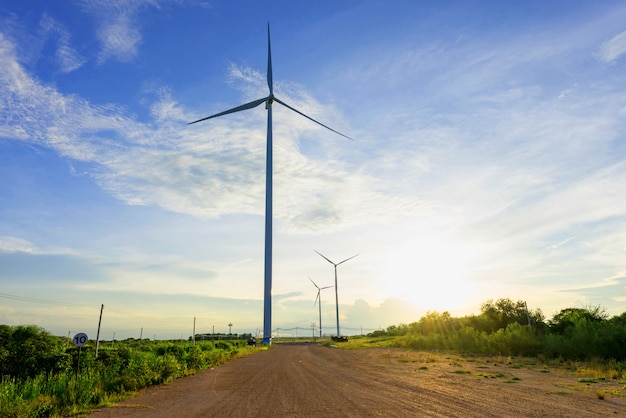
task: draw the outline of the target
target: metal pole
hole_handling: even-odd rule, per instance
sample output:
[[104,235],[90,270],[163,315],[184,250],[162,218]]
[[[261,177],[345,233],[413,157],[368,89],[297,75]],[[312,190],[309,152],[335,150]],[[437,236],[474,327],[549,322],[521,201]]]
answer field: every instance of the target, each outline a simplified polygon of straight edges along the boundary
[[78,349],[77,369],[76,370],[76,380],[78,380],[78,378],[80,370],[80,366],[81,352],[82,346],[79,346]]
[[337,265],[334,265],[335,276],[335,280],[336,300],[336,327],[337,337],[340,337],[339,313],[338,296],[338,291],[337,270]]
[[196,326],[196,318],[194,315],[193,330],[193,338],[192,336],[193,345],[195,345]]
[[[273,211],[272,198],[273,194],[272,190],[273,176],[273,151],[272,128],[272,107],[273,97],[269,97],[266,105],[268,114],[267,133],[266,162],[266,203],[265,226],[265,244],[264,293],[264,317],[263,344],[271,344],[272,294],[272,234],[273,230],[272,221]],[[268,34],[268,43],[269,41],[269,32]]]
[[322,338],[322,324],[321,305],[321,290],[318,290],[319,298],[318,302],[319,312],[319,321],[320,331],[319,329],[320,338]]

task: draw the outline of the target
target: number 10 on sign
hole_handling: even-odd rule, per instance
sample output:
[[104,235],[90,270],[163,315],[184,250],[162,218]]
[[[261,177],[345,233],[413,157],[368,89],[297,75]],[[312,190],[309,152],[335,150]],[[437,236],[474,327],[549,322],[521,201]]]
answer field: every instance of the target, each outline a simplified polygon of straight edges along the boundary
[[88,340],[88,338],[87,334],[83,333],[77,333],[73,338],[73,344],[78,347],[82,347]]

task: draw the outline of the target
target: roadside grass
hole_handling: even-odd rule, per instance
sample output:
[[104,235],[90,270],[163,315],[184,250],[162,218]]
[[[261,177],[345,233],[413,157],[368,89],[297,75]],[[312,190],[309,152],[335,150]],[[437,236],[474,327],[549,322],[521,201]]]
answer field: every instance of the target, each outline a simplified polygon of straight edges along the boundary
[[497,372],[499,373],[475,373],[475,376],[480,377],[492,379],[498,378],[502,378],[507,377],[507,375],[503,373]]
[[4,375],[0,380],[0,417],[45,417],[76,416],[102,406],[107,406],[132,396],[140,389],[174,380],[252,353],[260,349],[247,346],[243,343],[201,344],[192,345],[187,342],[159,342],[139,346],[121,345],[114,349],[101,349],[97,360],[89,346],[83,351],[80,372],[70,369],[55,373],[43,373],[30,377],[20,379]]
[[[623,363],[611,360],[607,361],[596,359],[585,361],[576,361],[547,357],[540,354],[535,357],[486,355],[471,353],[460,353],[453,350],[420,350],[407,348],[403,338],[398,336],[382,336],[374,337],[360,336],[351,338],[346,342],[339,343],[329,342],[325,344],[342,349],[390,348],[398,350],[396,354],[385,353],[388,360],[394,359],[401,363],[412,364],[417,363],[423,365],[413,370],[428,370],[427,364],[445,362],[454,369],[450,373],[461,375],[473,375],[477,378],[498,380],[503,383],[513,384],[521,382],[521,378],[512,375],[501,368],[505,367],[512,370],[533,370],[539,373],[560,375],[565,373],[572,378],[571,383],[565,388],[550,392],[560,395],[569,395],[580,390],[588,390],[596,385],[612,383],[621,386],[608,388],[601,387],[595,389],[595,396],[599,399],[604,399],[608,397],[626,397],[626,367]],[[473,364],[474,372],[466,366]],[[489,371],[494,367],[500,367],[496,371]]]
[[378,347],[385,348],[398,347],[398,337],[394,336],[370,337],[360,336],[349,337],[348,341],[342,342],[326,341],[323,345],[332,345],[338,348],[350,349],[354,349]]
[[554,391],[548,393],[550,393],[558,395],[571,395],[575,393],[570,391],[564,390],[556,390]]

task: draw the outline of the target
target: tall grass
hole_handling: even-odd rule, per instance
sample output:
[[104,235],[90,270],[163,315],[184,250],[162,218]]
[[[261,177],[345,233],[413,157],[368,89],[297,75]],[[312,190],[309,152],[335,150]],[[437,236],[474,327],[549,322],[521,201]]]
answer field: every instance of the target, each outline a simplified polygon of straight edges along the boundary
[[[165,342],[134,347],[121,347],[117,349],[101,349],[97,360],[92,350],[82,350],[81,357],[80,372],[77,376],[75,368],[53,373],[42,373],[32,377],[22,378],[3,376],[0,382],[0,417],[13,418],[65,416],[85,412],[94,407],[115,401],[124,395],[148,386],[162,383],[211,367],[221,364],[245,351],[250,352],[255,349],[238,342],[220,344],[219,349],[210,343],[181,343]],[[74,368],[78,359],[76,348],[67,350],[72,356]]]

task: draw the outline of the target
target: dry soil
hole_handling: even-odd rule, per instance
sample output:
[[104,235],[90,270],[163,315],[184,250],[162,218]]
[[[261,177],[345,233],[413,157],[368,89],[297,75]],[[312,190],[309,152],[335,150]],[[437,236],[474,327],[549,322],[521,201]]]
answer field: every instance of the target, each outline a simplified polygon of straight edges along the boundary
[[587,376],[523,359],[474,357],[460,357],[436,353],[380,348],[344,349],[311,344],[289,345],[277,344],[271,348],[230,362],[224,365],[144,391],[132,398],[90,414],[92,418],[123,417],[374,417],[597,417],[626,416],[626,391],[624,382]]

